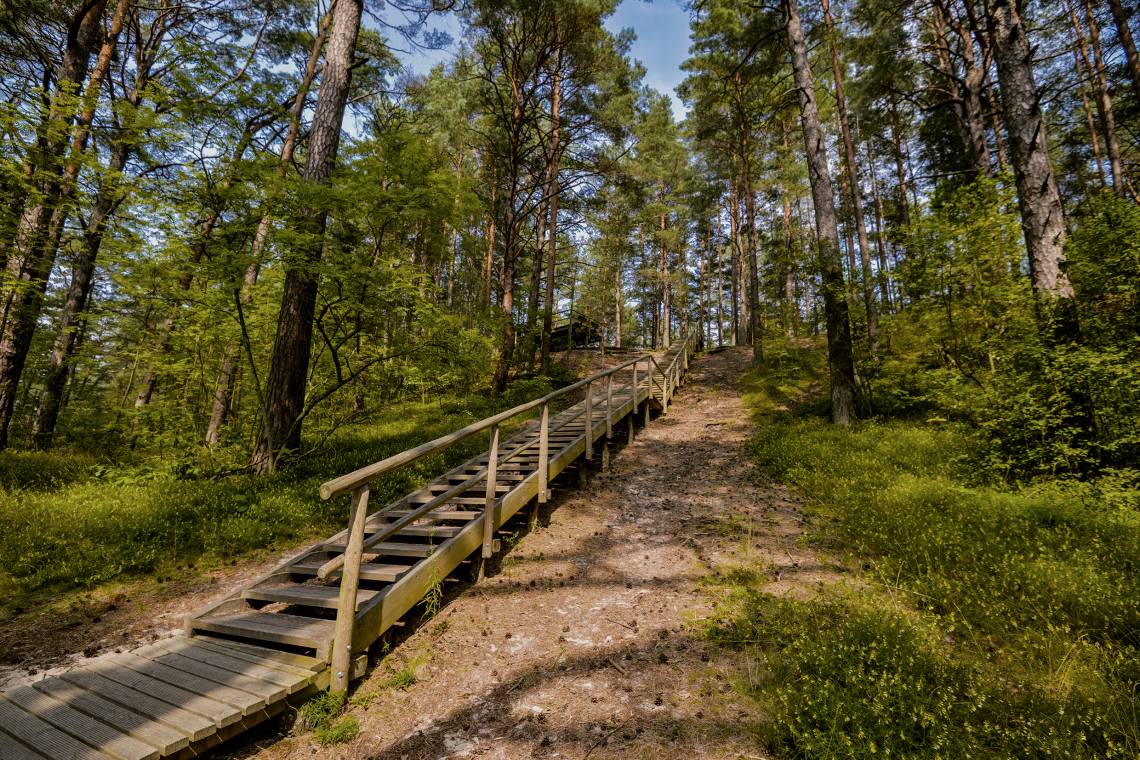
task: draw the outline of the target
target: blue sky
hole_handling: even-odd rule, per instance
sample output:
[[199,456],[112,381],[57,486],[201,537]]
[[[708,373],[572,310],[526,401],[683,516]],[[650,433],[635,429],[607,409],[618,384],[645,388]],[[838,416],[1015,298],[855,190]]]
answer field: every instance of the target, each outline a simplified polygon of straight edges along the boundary
[[689,33],[689,18],[687,13],[675,0],[655,0],[649,3],[642,0],[623,0],[616,13],[607,21],[606,26],[612,33],[626,27],[632,27],[638,35],[632,49],[633,57],[641,61],[646,69],[645,81],[649,86],[671,96],[675,116],[680,119],[686,111],[673,89],[685,78],[679,67],[687,57],[690,42]]
[[[629,26],[635,30],[637,38],[632,47],[633,57],[641,61],[646,69],[646,84],[672,97],[674,114],[680,119],[686,111],[673,89],[684,79],[679,66],[687,56],[689,44],[689,22],[687,13],[676,0],[623,0],[615,14],[607,20],[606,27],[613,33]],[[417,73],[426,73],[436,63],[450,59],[454,55],[452,50],[405,50],[397,53],[406,66]],[[448,33],[458,41],[462,34],[458,20],[452,15],[436,19],[430,26]]]

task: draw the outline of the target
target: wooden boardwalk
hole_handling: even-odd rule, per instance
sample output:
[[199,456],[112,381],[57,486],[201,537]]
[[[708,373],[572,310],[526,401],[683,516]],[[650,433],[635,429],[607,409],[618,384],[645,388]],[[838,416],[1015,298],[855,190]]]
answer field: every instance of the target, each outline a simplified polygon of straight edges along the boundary
[[[695,338],[691,335],[660,358],[640,357],[574,385],[585,397],[557,414],[550,409],[562,391],[325,484],[324,498],[351,492],[350,528],[297,554],[266,575],[188,617],[183,635],[89,664],[0,694],[0,760],[107,758],[122,760],[196,756],[328,687],[343,689],[366,669],[369,647],[463,564],[473,578],[479,576],[483,560],[499,548],[493,536],[515,518],[536,519],[539,504],[549,499],[549,482],[572,468],[582,473],[591,460],[608,463],[609,441],[619,435],[633,438],[635,423],[649,421],[650,409],[665,410],[688,365]],[[489,450],[370,515],[367,511],[368,482],[468,437],[484,429],[491,431]],[[537,408],[543,415],[500,443],[499,422]]]

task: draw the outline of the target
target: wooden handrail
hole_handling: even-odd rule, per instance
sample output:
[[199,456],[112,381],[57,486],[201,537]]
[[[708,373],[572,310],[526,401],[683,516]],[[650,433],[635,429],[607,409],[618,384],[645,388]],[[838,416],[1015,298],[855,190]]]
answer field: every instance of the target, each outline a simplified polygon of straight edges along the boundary
[[[490,467],[489,463],[471,476],[395,521],[384,525],[377,531],[364,540],[363,549],[367,549],[387,539],[404,528],[422,518],[456,496],[466,491],[486,478]],[[317,577],[325,581],[337,570],[344,566],[345,554],[339,554],[322,565],[317,572]],[[541,447],[541,436],[512,449],[504,456],[497,459],[497,465],[505,464],[517,456],[537,444]],[[562,420],[557,424],[547,430],[547,434],[557,432],[570,423],[584,415],[584,409]],[[375,512],[372,517],[381,516],[399,506],[398,502]],[[540,456],[546,456],[543,451]]]
[[[554,431],[584,415],[586,424],[584,459],[590,459],[593,439],[593,383],[606,378],[606,439],[612,438],[613,374],[632,366],[634,383],[631,387],[632,414],[636,413],[638,390],[638,364],[647,362],[646,395],[651,398],[656,372],[661,374],[662,404],[667,408],[670,391],[675,388],[682,366],[677,361],[686,362],[694,334],[691,330],[667,367],[663,369],[652,354],[644,354],[546,395],[472,424],[454,432],[324,483],[320,488],[321,497],[326,500],[347,492],[353,492],[351,515],[345,551],[324,563],[318,570],[318,578],[325,579],[343,567],[332,648],[332,690],[343,693],[347,690],[350,673],[360,567],[364,551],[421,518],[485,478],[486,503],[482,518],[483,537],[482,558],[491,557],[497,497],[496,478],[498,466],[537,444],[540,451],[538,501],[546,501],[548,484],[550,416],[549,403],[585,386],[586,400],[582,410],[554,425]],[[462,441],[488,428],[491,432],[488,464],[477,472],[394,521],[381,526],[372,536],[365,537],[370,483],[377,478]],[[499,459],[501,423],[540,406],[543,410],[538,436],[515,448]],[[377,515],[390,511],[397,505],[381,508]],[[647,423],[650,403],[647,399],[645,410]]]
[[472,424],[446,435],[329,481],[320,486],[320,497],[325,500],[347,493],[383,475],[407,466],[424,457],[459,443],[476,434],[565,395],[615,373],[635,363],[647,361],[660,370],[660,366],[651,354],[644,354],[534,400],[517,406]]

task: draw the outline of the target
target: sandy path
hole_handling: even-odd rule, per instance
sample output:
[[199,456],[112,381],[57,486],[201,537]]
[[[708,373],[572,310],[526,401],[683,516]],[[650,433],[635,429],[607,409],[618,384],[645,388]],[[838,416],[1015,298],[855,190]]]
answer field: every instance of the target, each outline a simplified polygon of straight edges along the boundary
[[[807,591],[831,571],[795,542],[803,529],[794,501],[781,487],[754,484],[744,450],[751,426],[735,385],[747,362],[747,352],[731,350],[698,357],[672,408],[614,457],[611,473],[596,475],[587,489],[568,491],[557,499],[547,524],[525,538],[506,555],[500,572],[448,600],[436,616],[413,631],[355,690],[361,734],[350,743],[319,749],[310,735],[283,737],[270,731],[232,755],[277,760],[284,758],[586,758],[743,758],[764,756],[750,728],[759,718],[730,685],[741,664],[705,643],[694,628],[715,602],[701,578],[745,561],[771,570],[773,592]],[[391,686],[392,674],[409,661],[416,666],[418,681],[404,690]]]

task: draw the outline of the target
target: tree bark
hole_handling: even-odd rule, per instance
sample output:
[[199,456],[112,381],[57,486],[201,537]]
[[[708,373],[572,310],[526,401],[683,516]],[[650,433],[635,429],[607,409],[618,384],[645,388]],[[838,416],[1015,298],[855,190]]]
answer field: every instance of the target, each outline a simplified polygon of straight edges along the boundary
[[1012,163],[1015,174],[1019,206],[1033,287],[1045,303],[1045,315],[1051,322],[1058,306],[1067,306],[1066,311],[1071,312],[1074,290],[1063,268],[1065,232],[1063,210],[1048,150],[1046,131],[1033,71],[1032,50],[1022,18],[1014,0],[988,0],[987,17],[994,44],[1005,125],[1009,135]]
[[[551,159],[549,169],[549,229],[550,247],[546,259],[546,275],[543,312],[543,322],[541,344],[541,370],[544,375],[549,375],[551,360],[551,338],[553,326],[553,318],[559,223],[559,198],[560,192],[559,177],[561,153],[561,115],[563,51],[560,45],[555,53],[550,115],[551,119]],[[620,316],[618,327],[620,347]]]
[[[659,230],[663,234],[658,246],[662,314],[660,325],[661,340],[659,345],[666,350],[670,347],[671,340],[671,298],[672,294],[670,265],[667,246],[664,237],[667,226],[666,214],[662,213],[659,216]],[[663,190],[660,195],[661,202],[664,203]]]
[[[941,0],[935,0],[931,20],[931,31],[934,36],[939,68],[945,79],[951,105],[957,120],[961,139],[970,162],[983,177],[992,174],[992,165],[986,137],[981,97],[987,67],[977,62],[972,39],[962,23]],[[950,25],[961,41],[960,54],[963,64],[961,75],[954,64],[946,34],[946,25]]]
[[[304,109],[311,86],[316,74],[332,13],[326,13],[321,21],[291,108],[289,126],[280,151],[276,173],[279,178],[283,178],[294,157]],[[206,446],[215,446],[220,439],[221,430],[231,412],[240,361],[240,345],[236,342],[227,347],[217,382],[212,410],[205,437]],[[258,279],[260,268],[272,221],[269,205],[264,205],[260,216],[251,249],[250,260],[245,273],[238,298],[245,307],[252,303],[253,289]]]
[[82,247],[72,265],[72,275],[59,320],[59,325],[53,345],[47,374],[32,428],[33,443],[37,448],[44,449],[51,447],[73,359],[81,337],[80,325],[92,290],[97,260],[112,212],[122,199],[120,184],[120,177],[131,151],[130,144],[119,140],[112,148],[112,156],[100,180],[91,212],[84,229]]
[[[277,331],[266,388],[264,418],[250,464],[260,473],[272,472],[282,449],[299,449],[313,331],[313,321],[319,280],[314,268],[321,258],[328,211],[321,208],[303,211],[292,227],[301,234],[296,261],[286,271]],[[338,0],[330,23],[328,47],[310,134],[303,180],[312,184],[326,184],[335,164],[351,77],[352,62],[363,9],[363,0]]]
[[1093,88],[1097,109],[1104,131],[1105,145],[1114,189],[1119,196],[1124,197],[1126,192],[1120,146],[1117,134],[1115,117],[1104,67],[1104,59],[1098,26],[1091,2],[1084,0],[1085,15],[1089,28],[1089,39],[1093,53],[1091,65],[1084,49],[1084,33],[1073,9],[1069,9],[1079,47],[1085,56],[1086,67],[1092,76]]
[[33,176],[34,189],[28,196],[6,261],[8,273],[0,333],[0,449],[6,448],[23,370],[39,316],[55,256],[49,229],[56,211],[61,206],[69,133],[68,124],[76,114],[75,99],[87,74],[91,56],[100,42],[101,22],[106,4],[104,0],[91,0],[83,3],[71,21],[63,59],[57,71],[57,85],[47,109],[35,150],[37,158]]
[[794,79],[799,98],[803,136],[816,215],[817,245],[825,306],[830,377],[831,421],[841,425],[849,424],[855,413],[857,394],[853,349],[839,246],[836,212],[821,124],[803,30],[795,0],[783,0],[787,21],[787,31]]
[[1108,4],[1112,13],[1118,37],[1125,52],[1127,67],[1130,77],[1136,101],[1140,103],[1140,59],[1131,29],[1128,12],[1123,6],[1120,0],[1108,0]]
[[847,177],[858,241],[863,297],[867,318],[867,335],[872,354],[877,351],[878,333],[878,317],[875,301],[870,252],[870,245],[865,220],[863,203],[856,161],[855,149],[847,112],[844,79],[840,63],[834,28],[830,10],[830,0],[822,0],[824,19],[829,41],[833,77],[844,152]]

